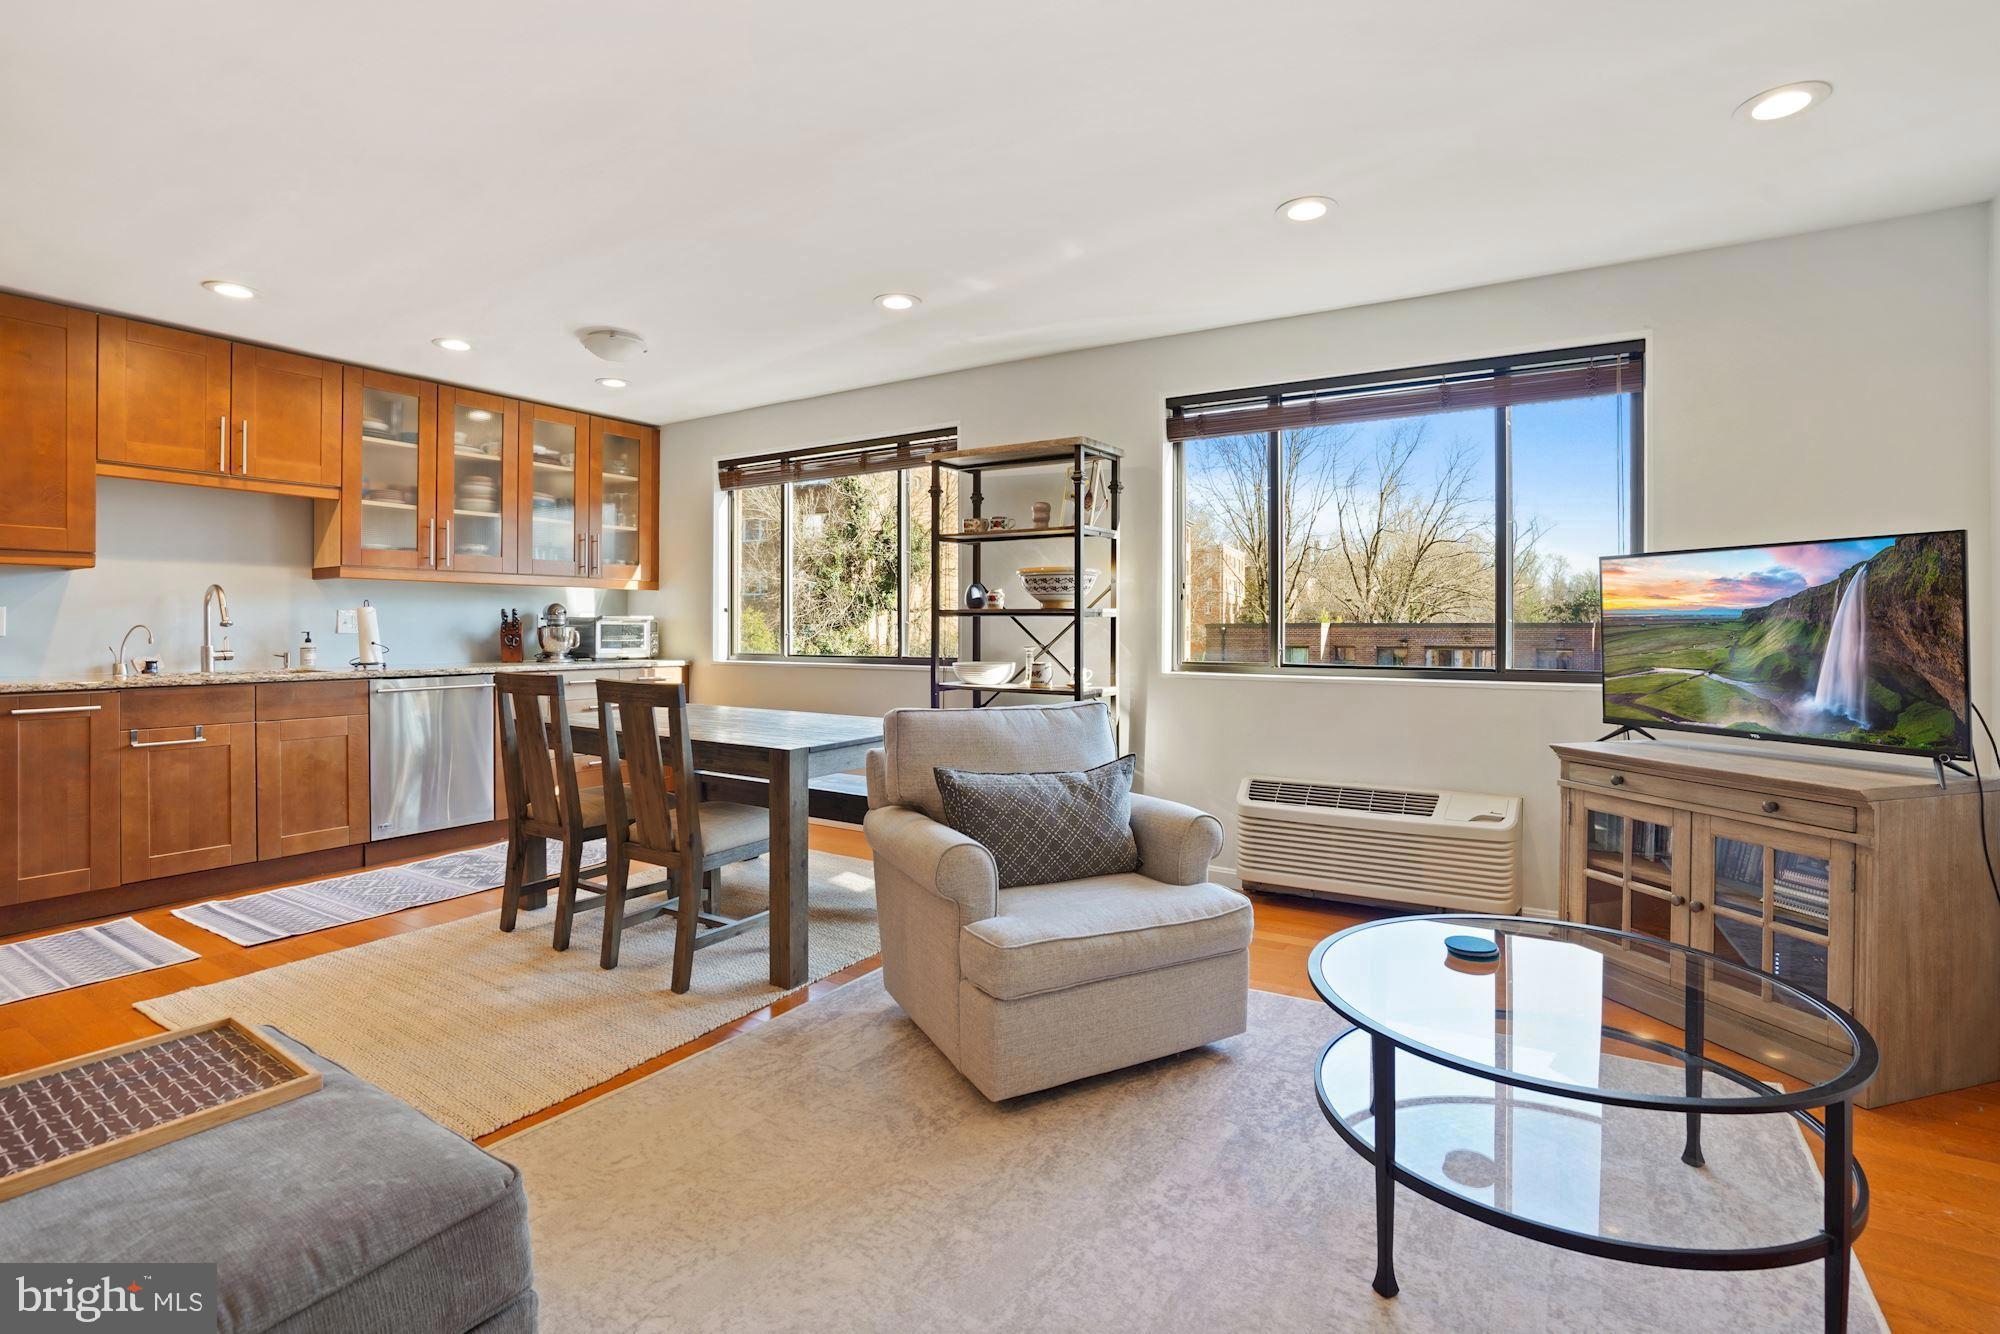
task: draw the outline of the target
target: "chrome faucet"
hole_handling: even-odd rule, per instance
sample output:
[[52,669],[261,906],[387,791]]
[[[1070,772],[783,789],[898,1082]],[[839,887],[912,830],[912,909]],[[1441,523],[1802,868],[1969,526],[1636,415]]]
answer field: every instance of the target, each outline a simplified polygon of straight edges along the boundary
[[143,630],[147,636],[147,644],[151,647],[155,642],[153,633],[148,626],[142,623],[134,625],[127,630],[117,649],[111,650],[114,660],[113,676],[122,679],[132,675],[136,669],[132,660],[127,658],[125,650],[132,632]]
[[226,594],[219,584],[211,584],[204,594],[203,611],[204,623],[203,640],[200,652],[200,670],[205,673],[213,671],[216,664],[234,661],[235,653],[228,645],[226,636],[220,649],[211,644],[210,605],[215,604],[219,611],[219,626],[226,629],[232,626]]

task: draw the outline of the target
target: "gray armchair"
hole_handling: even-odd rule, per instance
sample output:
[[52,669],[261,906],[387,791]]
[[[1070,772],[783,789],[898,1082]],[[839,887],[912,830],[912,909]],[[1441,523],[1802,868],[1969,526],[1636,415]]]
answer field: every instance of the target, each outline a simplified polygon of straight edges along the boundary
[[994,857],[983,845],[943,824],[936,767],[989,772],[1039,772],[1086,769],[1116,758],[1107,709],[1100,701],[1051,707],[894,711],[885,718],[885,746],[869,756],[866,834],[874,855],[885,983],[890,993],[956,1067],[995,1102],[1240,1034],[1245,1028],[1252,907],[1244,896],[1207,881],[1208,863],[1221,847],[1222,829],[1213,816],[1144,794],[1132,796],[1132,825],[1142,861],[1138,872],[1000,889]]

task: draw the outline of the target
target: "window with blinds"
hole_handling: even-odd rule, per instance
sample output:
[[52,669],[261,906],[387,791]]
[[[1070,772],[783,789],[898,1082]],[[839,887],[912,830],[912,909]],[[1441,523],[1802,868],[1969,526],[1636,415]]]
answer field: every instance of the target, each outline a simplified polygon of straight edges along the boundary
[[[729,496],[730,578],[728,609],[730,652],[737,657],[929,662],[930,458],[957,449],[956,430],[938,429],[876,439],[723,460],[718,466],[718,484]],[[946,521],[955,527],[955,493],[948,492]]]
[[1588,679],[1600,672],[1598,559],[1641,549],[1644,345],[1636,341],[1181,397],[1167,402],[1166,435],[1174,446],[1178,524],[1180,662],[1187,670],[1356,671],[1458,678]]

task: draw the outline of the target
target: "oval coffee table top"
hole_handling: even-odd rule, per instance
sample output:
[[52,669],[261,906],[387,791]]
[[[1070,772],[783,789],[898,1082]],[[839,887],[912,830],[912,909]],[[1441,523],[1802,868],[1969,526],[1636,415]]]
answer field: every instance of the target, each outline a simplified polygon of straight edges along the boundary
[[[1308,965],[1314,988],[1335,1012],[1402,1049],[1462,1072],[1526,1089],[1628,1107],[1729,1112],[1776,1112],[1821,1106],[1850,1095],[1874,1076],[1878,1059],[1874,1041],[1846,1012],[1778,977],[1651,937],[1570,923],[1507,917],[1450,915],[1392,918],[1351,927],[1319,943]],[[1685,1092],[1685,1079],[1658,1079],[1661,1064],[1684,1069],[1688,1031],[1699,1028],[1705,1067],[1695,1097]],[[1500,952],[1492,963],[1453,958],[1443,942],[1456,934],[1492,940]],[[1787,1089],[1768,1081],[1777,1075],[1799,1086]]]

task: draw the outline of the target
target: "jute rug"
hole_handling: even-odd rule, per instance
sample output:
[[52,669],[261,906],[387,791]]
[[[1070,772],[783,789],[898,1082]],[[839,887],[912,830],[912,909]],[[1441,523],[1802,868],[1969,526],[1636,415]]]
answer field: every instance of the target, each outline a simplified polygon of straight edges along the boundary
[[[1406,1191],[1398,1191],[1396,1301],[1375,1297],[1372,1170],[1325,1125],[1313,1098],[1312,1067],[1339,1022],[1319,1003],[1252,992],[1250,1033],[1211,1048],[994,1107],[963,1081],[869,975],[772,1022],[495,1145],[525,1172],[544,1332],[601,1331],[1287,1331],[1804,1331],[1821,1329],[1821,1266],[1728,1275],[1646,1268],[1572,1255],[1483,1226]],[[1577,1207],[1620,1227],[1661,1211],[1701,1219],[1709,1244],[1725,1244],[1778,1211],[1816,1231],[1820,1179],[1788,1117],[1709,1117],[1707,1172],[1683,1167],[1678,1119],[1630,1112],[1604,1123],[1606,1169],[1573,1142],[1541,1162],[1517,1139],[1513,1182],[1569,1189]],[[1886,1330],[1874,1298],[1856,1271],[1851,1329]]]
[[[552,950],[552,908],[522,914],[515,933],[502,934],[495,913],[419,930],[137,1004],[139,1011],[172,1028],[230,1015],[250,1023],[269,1023],[466,1136],[478,1136],[540,1110],[769,1003],[784,992],[768,983],[768,928],[755,928],[697,953],[692,990],[678,997],[669,990],[674,926],[664,917],[626,930],[618,969],[597,966],[601,914],[580,916],[569,951]],[[810,973],[816,980],[879,951],[871,867],[864,861],[816,852],[811,855]],[[724,870],[722,908],[731,915],[754,911],[768,900],[766,863],[762,859]]]

